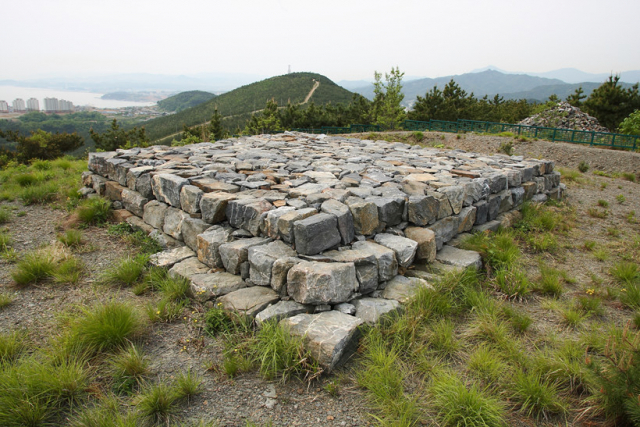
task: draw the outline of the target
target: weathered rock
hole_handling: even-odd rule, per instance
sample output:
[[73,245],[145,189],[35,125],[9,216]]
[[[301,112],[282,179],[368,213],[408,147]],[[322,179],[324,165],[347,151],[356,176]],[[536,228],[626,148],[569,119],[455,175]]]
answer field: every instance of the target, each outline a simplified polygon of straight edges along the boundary
[[415,277],[410,278],[400,275],[396,275],[393,279],[386,283],[386,285],[382,293],[383,298],[391,300],[395,300],[401,303],[405,303],[412,299],[420,287],[425,287],[432,288],[432,286],[425,280]]
[[148,202],[144,207],[143,212],[143,221],[153,227],[157,229],[162,230],[164,225],[164,218],[168,209],[168,205],[156,200]]
[[449,201],[448,197],[444,194],[440,192],[431,191],[427,191],[427,195],[435,198],[439,202],[437,206],[438,208],[436,220],[440,220],[453,215],[453,210]]
[[389,234],[383,233],[375,235],[375,242],[381,245],[393,250],[397,261],[400,266],[406,268],[410,266],[413,262],[418,246],[417,242],[407,238]]
[[163,228],[163,232],[178,240],[183,242],[182,229],[182,225],[184,221],[188,218],[190,218],[188,214],[181,210],[173,207],[169,207],[166,211],[164,219]]
[[354,305],[349,303],[339,303],[341,304],[336,304],[333,309],[341,313],[353,316],[356,312],[356,309]]
[[465,189],[463,186],[457,186],[444,187],[438,191],[446,195],[454,215],[455,214],[458,214],[462,208],[464,200],[465,194]]
[[195,252],[189,248],[185,246],[161,252],[151,255],[149,261],[152,266],[164,268],[171,268],[175,264],[188,258],[195,256]]
[[334,310],[318,314],[300,314],[290,318],[284,319],[279,324],[287,328],[292,335],[303,338],[306,346],[314,358],[328,371],[335,369],[345,362],[348,357],[355,351],[361,334],[359,327],[363,322],[362,320]]
[[363,294],[367,294],[374,291],[378,285],[378,263],[375,256],[371,253],[366,251],[354,249],[354,250],[331,251],[324,253],[324,256],[334,262],[353,262],[356,269],[356,276],[359,284],[358,293]]
[[172,174],[157,174],[152,177],[151,183],[153,192],[157,200],[168,204],[174,207],[180,207],[180,192],[182,187],[189,184],[189,180]]
[[263,245],[269,243],[271,239],[258,237],[253,237],[255,238],[243,239],[228,243],[223,244],[219,246],[219,254],[226,271],[232,274],[240,274],[240,265],[244,262],[248,261],[248,249],[254,246]]
[[304,261],[290,268],[287,277],[287,286],[288,294],[296,301],[303,304],[311,304],[315,305],[340,303],[348,301],[359,288],[354,263],[325,263]]
[[288,212],[279,217],[277,222],[278,230],[279,234],[285,242],[290,243],[294,243],[294,224],[295,222],[309,217],[316,214],[317,210],[314,208],[304,208],[289,212]]
[[141,231],[147,235],[148,235],[155,230],[154,228],[147,224],[140,218],[136,216],[132,216],[128,218],[127,217],[126,221],[131,227],[134,231]]
[[182,222],[181,231],[182,237],[185,244],[193,250],[196,251],[198,250],[197,236],[212,226],[200,219],[196,218],[186,217]]
[[325,213],[320,213],[304,219],[294,222],[294,238],[296,250],[298,253],[306,255],[313,255],[338,245],[341,241],[341,237],[337,227],[337,218],[333,215]]
[[229,202],[226,209],[226,215],[230,225],[236,228],[241,228],[250,232],[255,236],[259,236],[262,214],[267,212],[275,207],[264,199],[236,199]]
[[301,262],[301,259],[294,257],[287,257],[281,258],[275,260],[272,267],[271,278],[271,288],[283,297],[287,294],[287,289],[286,285],[288,272],[293,266]]
[[385,317],[400,310],[401,306],[399,302],[391,299],[375,298],[368,298],[368,297],[352,301],[356,309],[355,317],[362,319],[366,323],[373,325],[380,321]]
[[107,199],[114,201],[122,201],[122,193],[125,188],[117,182],[113,181],[106,181],[104,188],[104,194]]
[[295,208],[291,206],[283,206],[276,209],[267,212],[266,217],[263,223],[262,233],[267,236],[274,239],[277,238],[279,233],[278,228],[278,221],[280,217],[287,213],[295,210]]
[[236,199],[237,196],[228,193],[220,192],[215,192],[211,193],[207,193],[202,196],[200,202],[200,210],[202,214],[202,219],[208,223],[212,224],[216,224],[222,221],[226,218],[226,210],[229,202]]
[[258,325],[268,321],[274,321],[278,322],[283,319],[292,317],[304,313],[310,313],[312,310],[312,306],[304,305],[291,300],[287,301],[281,301],[269,306],[255,316]]
[[164,249],[171,249],[185,246],[183,245],[185,244],[177,240],[158,229],[155,229],[149,233],[149,237],[159,244],[160,247]]
[[437,250],[435,233],[430,229],[419,227],[407,227],[404,231],[406,237],[416,242],[418,245],[415,258],[417,260],[425,261],[429,263],[436,259],[435,258]]
[[202,302],[213,299],[243,288],[247,287],[247,283],[239,276],[224,272],[217,272],[213,273],[195,274],[191,276],[191,285],[190,283],[191,292],[195,299]]
[[402,222],[405,201],[404,197],[368,197],[365,201],[374,203],[378,210],[378,220],[386,224],[387,227],[394,226]]
[[346,203],[350,210],[353,217],[355,234],[368,235],[372,235],[379,225],[378,211],[377,207],[374,203],[354,198],[347,198]]
[[169,277],[176,279],[178,278],[182,278],[187,280],[191,280],[192,276],[196,274],[204,274],[209,272],[210,268],[204,264],[198,261],[197,257],[193,256],[177,263],[170,269],[168,273]]
[[219,246],[232,241],[233,239],[231,235],[233,229],[229,227],[215,226],[198,235],[197,236],[197,256],[200,261],[212,268],[220,268],[224,266],[219,253]]
[[469,231],[472,229],[476,221],[476,216],[477,208],[472,206],[466,207],[461,210],[458,216],[459,220],[458,221],[458,227],[457,232],[458,234]]
[[450,216],[438,221],[429,227],[435,234],[436,238],[436,244],[437,250],[440,250],[444,244],[453,238],[457,234],[458,230],[459,222],[459,218]]
[[122,198],[123,206],[132,213],[139,217],[143,217],[144,213],[144,207],[149,201],[148,199],[143,197],[140,193],[130,190],[127,188],[123,188],[122,193]]
[[437,220],[440,202],[432,196],[418,195],[409,197],[408,204],[408,220],[409,222],[419,226],[425,226],[433,223]]
[[355,236],[355,233],[353,217],[349,208],[338,200],[330,199],[322,203],[321,208],[322,212],[334,215],[337,219],[338,229],[340,233],[342,244],[348,244],[352,242]]
[[446,245],[437,253],[436,260],[447,265],[451,265],[462,269],[471,268],[478,270],[482,268],[482,260],[480,254],[474,251],[465,250]]
[[398,266],[394,251],[384,246],[368,241],[363,241],[361,242],[355,242],[352,246],[353,249],[364,251],[373,255],[376,259],[378,266],[378,281],[386,281],[391,279],[397,274]]
[[201,199],[204,193],[198,187],[191,185],[186,185],[181,188],[180,195],[180,203],[182,210],[190,214],[200,213],[200,205]]
[[278,295],[270,288],[259,286],[255,286],[237,290],[220,297],[217,301],[222,304],[222,308],[229,311],[234,310],[248,316],[254,317],[268,306],[277,302],[279,299]]
[[248,250],[248,259],[250,266],[250,279],[253,284],[264,286],[271,286],[273,264],[277,259],[291,257],[296,257],[296,252],[292,248],[282,241],[278,240],[267,244],[250,247]]

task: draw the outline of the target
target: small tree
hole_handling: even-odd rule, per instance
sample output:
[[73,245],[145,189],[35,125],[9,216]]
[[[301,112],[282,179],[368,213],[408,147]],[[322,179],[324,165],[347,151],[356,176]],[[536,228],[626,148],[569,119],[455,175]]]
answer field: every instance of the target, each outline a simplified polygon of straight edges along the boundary
[[383,83],[381,79],[382,75],[376,71],[374,75],[375,80],[374,85],[373,115],[375,123],[383,126],[389,129],[394,129],[398,127],[400,123],[406,119],[406,114],[405,109],[400,105],[405,96],[402,92],[402,78],[405,74],[399,71],[399,68],[392,68],[390,74],[385,73],[385,79],[386,83]]
[[636,110],[621,122],[619,129],[619,132],[624,134],[635,135],[640,135],[640,110]]
[[116,119],[114,119],[109,130],[101,134],[96,132],[92,129],[90,129],[90,134],[98,149],[105,151],[113,151],[119,148],[146,147],[149,143],[144,127],[139,129],[136,127],[127,131],[121,128],[118,124]]
[[229,137],[228,136],[228,132],[222,125],[222,116],[219,112],[216,106],[208,127],[209,139],[215,141]]
[[247,124],[244,133],[249,135],[274,133],[282,131],[282,127],[279,116],[278,109],[278,105],[274,98],[266,101],[265,109],[260,113],[252,115],[251,119]]
[[611,75],[607,81],[593,91],[584,103],[584,110],[598,119],[601,124],[611,130],[618,128],[622,121],[627,117],[635,110],[640,108],[640,95],[638,91],[638,83],[630,88],[624,89],[619,83],[620,77]]
[[575,92],[567,97],[566,100],[569,104],[575,107],[579,108],[583,105],[582,100],[586,98],[587,98],[581,86],[575,90]]

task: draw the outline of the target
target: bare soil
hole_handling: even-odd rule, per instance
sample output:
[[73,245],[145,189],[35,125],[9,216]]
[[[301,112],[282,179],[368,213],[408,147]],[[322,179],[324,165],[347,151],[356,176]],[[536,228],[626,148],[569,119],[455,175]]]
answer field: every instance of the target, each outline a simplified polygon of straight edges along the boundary
[[[196,304],[185,311],[182,320],[170,324],[160,323],[151,325],[143,347],[151,358],[153,371],[161,378],[170,377],[190,368],[204,378],[203,392],[181,409],[185,420],[215,420],[226,426],[244,426],[248,420],[258,424],[271,423],[278,426],[357,426],[373,424],[363,391],[355,383],[354,362],[333,375],[309,384],[294,379],[286,383],[264,381],[256,372],[241,374],[231,381],[206,368],[222,360],[221,343],[205,335],[200,325],[207,307]],[[553,255],[544,255],[545,262],[568,273],[576,282],[567,286],[567,296],[583,293],[588,287],[602,289],[614,281],[608,270],[630,252],[637,249],[633,241],[640,238],[640,184],[617,177],[613,178],[594,175],[592,171],[640,173],[640,154],[543,141],[514,142],[515,155],[551,159],[559,166],[575,169],[582,160],[592,168],[573,181],[562,180],[568,185],[567,203],[573,208],[573,214],[566,218],[573,224],[568,236],[559,236],[561,249]],[[86,265],[86,273],[77,287],[48,284],[16,288],[10,276],[13,265],[0,259],[0,292],[13,294],[14,301],[0,311],[0,332],[28,329],[31,341],[39,345],[46,345],[47,339],[57,333],[58,317],[66,311],[111,298],[128,300],[142,308],[159,297],[152,294],[136,296],[128,289],[119,289],[95,284],[99,274],[115,262],[133,251],[124,241],[107,233],[105,228],[91,227],[83,230],[85,242],[75,253]],[[27,206],[3,202],[13,212],[10,222],[3,226],[12,236],[15,250],[22,254],[54,240],[69,213],[46,206]],[[490,154],[499,153],[501,144],[514,139],[491,136],[463,135],[459,139],[454,135],[426,133],[421,143]],[[557,314],[533,304],[524,306],[536,320],[532,328],[542,333],[549,330],[565,333]],[[633,315],[614,300],[606,300],[605,321],[623,324]],[[584,241],[596,241],[596,248],[606,251],[607,257],[601,262],[594,257],[594,250],[586,250]],[[526,258],[524,267],[535,275],[539,258],[532,256]],[[339,396],[333,397],[323,387],[335,379],[338,383]],[[606,218],[595,218],[590,212],[606,212]],[[631,255],[638,262],[639,253]]]

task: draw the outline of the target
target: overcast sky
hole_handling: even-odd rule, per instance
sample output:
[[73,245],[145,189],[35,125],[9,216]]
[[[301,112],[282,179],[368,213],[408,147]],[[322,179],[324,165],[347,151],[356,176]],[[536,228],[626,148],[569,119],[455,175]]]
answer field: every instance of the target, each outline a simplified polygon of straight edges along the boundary
[[164,74],[191,74],[203,72],[233,72],[271,76],[285,74],[290,64],[292,71],[313,71],[335,80],[372,79],[374,70],[385,71],[396,65],[409,76],[435,77],[464,73],[490,64],[509,71],[541,72],[570,67],[593,73],[608,73],[640,69],[640,36],[638,32],[639,0],[508,0],[412,0],[322,0],[318,1],[294,0],[153,0],[3,0],[0,7],[3,39],[0,43],[0,78],[23,78],[51,74],[68,75],[142,72]]

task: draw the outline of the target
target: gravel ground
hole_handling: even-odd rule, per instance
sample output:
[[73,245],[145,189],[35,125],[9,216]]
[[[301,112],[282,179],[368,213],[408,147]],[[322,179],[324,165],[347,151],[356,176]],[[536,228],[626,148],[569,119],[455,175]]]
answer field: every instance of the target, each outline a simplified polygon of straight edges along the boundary
[[[206,368],[221,359],[221,343],[204,335],[195,319],[201,322],[205,307],[196,306],[183,314],[185,318],[175,323],[151,325],[144,346],[152,361],[153,372],[162,377],[170,377],[189,368],[202,375],[204,392],[191,400],[190,404],[181,408],[184,418],[214,420],[225,426],[244,426],[249,420],[258,424],[270,422],[277,426],[359,426],[373,423],[363,392],[355,384],[352,362],[334,376],[327,377],[311,384],[296,380],[286,383],[265,381],[256,373],[244,373],[230,380]],[[640,215],[640,185],[626,180],[592,175],[591,170],[640,173],[640,154],[541,141],[515,142],[515,154],[555,160],[558,166],[574,168],[583,160],[591,166],[590,171],[571,182],[565,180],[569,188],[567,201],[575,210],[575,226],[569,237],[561,242],[567,249],[562,257],[553,257],[548,260],[554,266],[567,270],[577,281],[574,291],[578,292],[591,281],[594,274],[609,282],[608,270],[624,251],[628,251],[630,242],[640,234],[640,221],[629,220],[632,211],[637,219]],[[0,311],[0,330],[28,329],[33,342],[44,344],[47,338],[56,333],[57,316],[64,311],[111,298],[128,300],[141,307],[159,297],[154,295],[134,296],[130,291],[95,285],[95,281],[100,272],[132,251],[121,239],[108,235],[105,228],[92,227],[82,231],[86,241],[76,253],[84,262],[88,272],[77,287],[45,284],[18,289],[13,285],[10,276],[11,264],[0,259],[0,291],[14,294],[14,302]],[[15,249],[21,253],[35,249],[54,240],[67,216],[67,212],[44,206],[26,206],[2,202],[13,211],[11,221],[3,226],[12,236]],[[425,133],[424,143],[442,144],[446,147],[495,154],[502,143],[513,138],[471,135],[456,136],[446,134],[443,141],[438,133]],[[584,240],[592,240],[612,254],[606,261],[596,261],[592,252],[583,249]],[[552,328],[558,324],[551,314],[539,313],[535,327],[542,329]],[[629,315],[614,304],[610,305],[611,320],[621,323]],[[323,387],[332,380],[339,381],[339,396],[331,396]],[[589,209],[608,211],[606,219],[595,218],[589,215]],[[609,203],[606,209],[597,204],[601,199]],[[530,259],[526,268],[530,268],[538,261]]]

